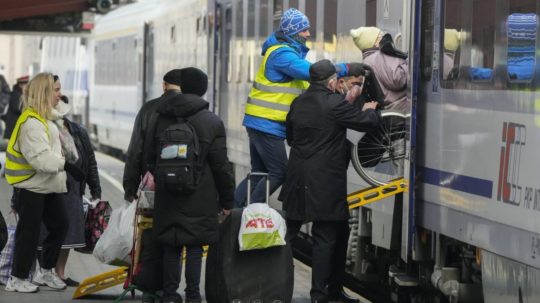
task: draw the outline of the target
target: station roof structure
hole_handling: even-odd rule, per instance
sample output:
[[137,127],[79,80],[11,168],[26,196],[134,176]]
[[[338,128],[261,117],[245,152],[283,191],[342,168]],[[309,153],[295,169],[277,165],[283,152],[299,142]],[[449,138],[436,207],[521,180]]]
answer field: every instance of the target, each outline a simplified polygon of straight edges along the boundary
[[119,6],[135,1],[136,0],[0,0],[0,31],[5,32],[45,32],[74,33],[89,32],[93,27],[95,13],[104,13]]
[[0,21],[12,20],[16,19],[49,15],[55,15],[65,13],[86,11],[90,8],[91,4],[89,0],[20,0],[16,1],[10,0],[0,0]]

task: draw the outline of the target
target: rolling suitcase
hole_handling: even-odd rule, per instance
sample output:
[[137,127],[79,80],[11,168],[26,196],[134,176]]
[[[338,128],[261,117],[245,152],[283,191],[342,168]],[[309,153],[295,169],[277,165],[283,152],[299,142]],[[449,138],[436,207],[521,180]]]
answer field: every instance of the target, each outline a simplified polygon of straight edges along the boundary
[[[233,209],[228,217],[220,225],[219,236],[219,242],[209,246],[206,264],[206,277],[205,288],[206,298],[209,303],[248,303],[257,302],[264,303],[291,302],[293,293],[294,277],[293,257],[290,245],[280,246],[257,250],[239,251],[238,236],[243,209]],[[266,202],[268,202],[269,191],[268,186],[268,178],[266,174],[256,174],[265,177],[267,188]],[[254,173],[248,176],[248,192],[250,192],[250,178]],[[248,194],[248,204],[250,199]]]

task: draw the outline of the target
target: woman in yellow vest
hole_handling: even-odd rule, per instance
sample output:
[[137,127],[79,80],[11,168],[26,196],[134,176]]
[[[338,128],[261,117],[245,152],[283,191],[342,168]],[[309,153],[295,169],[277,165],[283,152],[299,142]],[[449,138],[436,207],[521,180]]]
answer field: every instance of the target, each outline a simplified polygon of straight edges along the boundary
[[59,96],[54,89],[53,75],[48,73],[40,73],[34,77],[24,89],[22,98],[23,102],[23,111],[16,124],[9,142],[6,155],[6,167],[5,172],[6,180],[17,189],[18,209],[19,219],[16,230],[14,254],[11,275],[5,287],[5,291],[30,292],[37,292],[39,288],[27,280],[30,270],[35,258],[42,220],[49,231],[49,235],[45,240],[40,262],[44,269],[42,278],[45,285],[57,289],[63,289],[67,286],[58,277],[52,269],[55,265],[68,227],[68,220],[63,200],[63,194],[67,191],[65,170],[78,179],[84,179],[84,173],[75,166],[65,161],[61,151],[61,144],[57,127],[51,120],[55,119],[55,106],[58,102]]

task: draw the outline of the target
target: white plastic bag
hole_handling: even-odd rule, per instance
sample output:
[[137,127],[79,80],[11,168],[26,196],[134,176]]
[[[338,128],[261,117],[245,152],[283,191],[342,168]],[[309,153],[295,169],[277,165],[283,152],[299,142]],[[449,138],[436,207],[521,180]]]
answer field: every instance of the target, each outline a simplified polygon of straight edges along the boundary
[[251,203],[243,211],[241,220],[241,224],[238,239],[239,241],[240,251],[269,248],[268,247],[285,245],[286,225],[285,221],[281,215],[275,210],[270,207],[265,203]]
[[130,255],[133,244],[134,221],[137,203],[129,203],[127,202],[121,207],[114,209],[110,217],[108,225],[98,241],[94,249],[93,254],[100,262],[108,264],[113,264],[119,261],[124,262],[130,262]]

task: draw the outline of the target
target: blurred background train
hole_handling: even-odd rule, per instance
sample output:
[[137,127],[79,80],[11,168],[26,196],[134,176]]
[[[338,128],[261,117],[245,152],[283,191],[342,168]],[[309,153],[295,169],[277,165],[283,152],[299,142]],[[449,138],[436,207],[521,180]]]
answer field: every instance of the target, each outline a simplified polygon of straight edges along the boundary
[[[250,170],[247,134],[241,124],[246,98],[261,60],[260,48],[267,36],[275,29],[283,11],[293,6],[306,13],[311,23],[308,60],[315,61],[325,58],[337,62],[362,61],[361,52],[354,46],[349,31],[361,26],[376,26],[393,35],[397,47],[409,53],[409,71],[408,94],[412,102],[402,174],[409,185],[409,191],[353,210],[351,222],[352,230],[348,255],[348,286],[359,289],[375,302],[540,302],[540,162],[537,158],[540,150],[540,69],[538,46],[540,1],[535,0],[165,0],[142,0],[110,12],[98,20],[92,35],[84,37],[48,37],[42,40],[42,69],[56,72],[63,81],[65,93],[73,100],[75,117],[88,126],[101,149],[120,155],[126,151],[136,113],[144,102],[160,95],[163,74],[171,68],[196,66],[208,72],[210,83],[206,98],[227,127],[229,156],[234,165],[237,182]],[[348,176],[350,192],[369,187],[351,166]],[[297,256],[309,262],[309,233],[306,228],[303,242],[295,243]],[[450,31],[458,37],[453,47],[445,48]],[[273,199],[273,205],[280,208],[280,202]]]

